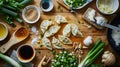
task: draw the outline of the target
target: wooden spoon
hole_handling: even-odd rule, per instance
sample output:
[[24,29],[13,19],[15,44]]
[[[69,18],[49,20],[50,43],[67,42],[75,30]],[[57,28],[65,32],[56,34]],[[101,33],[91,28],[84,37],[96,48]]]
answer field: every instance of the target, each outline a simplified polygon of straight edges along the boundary
[[22,41],[28,37],[29,35],[29,30],[25,29],[27,28],[22,27],[20,28],[14,32],[12,36],[9,41],[5,44],[3,44],[0,48],[0,52],[5,53],[9,50],[7,49],[9,49],[14,45]]

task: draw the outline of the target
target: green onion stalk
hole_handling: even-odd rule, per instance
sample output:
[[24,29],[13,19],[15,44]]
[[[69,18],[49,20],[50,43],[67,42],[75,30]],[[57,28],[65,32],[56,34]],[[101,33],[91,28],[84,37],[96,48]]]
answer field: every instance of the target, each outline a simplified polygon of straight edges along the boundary
[[103,52],[103,48],[105,45],[104,41],[103,43],[101,39],[98,39],[96,43],[92,49],[91,49],[83,60],[78,66],[79,67],[88,67],[89,66],[94,62],[96,58],[100,56]]

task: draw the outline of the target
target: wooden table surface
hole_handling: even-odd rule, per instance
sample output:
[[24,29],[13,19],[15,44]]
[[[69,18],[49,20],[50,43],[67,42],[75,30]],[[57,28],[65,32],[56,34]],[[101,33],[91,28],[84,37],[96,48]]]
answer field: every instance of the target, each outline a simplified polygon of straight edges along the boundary
[[[106,33],[106,29],[102,30],[98,30],[92,26],[92,27],[93,28],[89,29],[86,27],[78,23],[78,22],[75,15],[74,15],[67,10],[63,7],[59,5],[56,1],[57,0],[52,0],[54,4],[54,9],[50,12],[46,13],[42,12],[42,9],[41,11],[41,15],[40,20],[36,23],[29,26],[36,26],[39,31],[41,29],[39,29],[41,21],[46,19],[50,19],[54,20],[54,16],[57,15],[62,15],[66,17],[67,17],[67,20],[68,18],[70,22],[68,23],[74,23],[78,25],[80,29],[84,36],[83,38],[74,38],[72,35],[71,38],[70,36],[71,40],[75,42],[77,39],[77,43],[78,42],[82,43],[85,37],[90,36],[92,36],[94,41],[95,42],[98,38],[102,38],[102,40],[106,42],[107,46],[106,44],[104,51],[108,50],[114,53],[117,59],[116,63],[112,66],[119,65],[120,67],[120,56],[115,53],[110,46],[110,45],[107,40]],[[41,49],[41,53],[38,52],[38,51],[40,47],[37,45],[32,45],[35,47],[36,51],[36,56],[34,60],[32,62],[34,63],[35,67],[37,67],[38,64],[41,60],[44,55],[47,55],[45,56],[49,57],[53,58],[53,56],[50,50],[46,49]],[[96,0],[92,0],[94,1],[92,2],[83,8],[79,10],[75,10],[79,13],[79,20],[80,18],[81,22],[85,22],[86,23],[88,22],[83,19],[82,18],[83,13],[90,7],[94,9],[98,12],[99,12],[96,7]],[[17,29],[22,26],[24,26],[28,25],[28,24],[24,22],[23,24],[20,24],[16,22],[14,23],[18,26],[15,28],[13,28],[4,22],[5,21],[0,20],[0,22],[1,22],[7,25],[9,29],[9,34],[8,36],[4,41],[0,42],[1,46],[2,45],[7,42],[10,38],[13,32]],[[17,44],[10,49],[6,54],[6,55],[10,55],[9,54],[12,50],[16,50],[20,45],[25,44],[30,44],[32,39],[33,36],[34,38],[34,34],[31,34],[27,39]],[[106,15],[99,13],[102,15],[106,18],[107,18],[110,23],[114,18],[117,15],[115,14],[110,15]],[[40,0],[34,0],[34,4],[32,5],[35,5],[39,7]],[[94,62],[99,63],[101,64],[101,56]],[[3,67],[4,62],[5,63],[4,61],[0,59],[0,67]],[[83,49],[84,53],[84,57],[86,55],[89,49]],[[62,25],[62,29],[64,26],[65,25]],[[61,34],[61,31],[58,33]],[[46,66],[48,67],[51,65]],[[58,34],[54,35],[57,36],[57,35]],[[59,6],[59,10],[58,8]]]

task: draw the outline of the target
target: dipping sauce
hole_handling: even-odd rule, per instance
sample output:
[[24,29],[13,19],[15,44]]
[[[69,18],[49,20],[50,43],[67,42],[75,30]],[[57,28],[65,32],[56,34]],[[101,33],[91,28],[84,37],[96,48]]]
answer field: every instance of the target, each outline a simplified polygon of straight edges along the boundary
[[48,0],[41,0],[40,3],[40,9],[41,7],[42,11],[47,12],[49,12],[53,9],[54,5],[52,1],[50,0],[46,1]]
[[48,2],[43,2],[42,6],[44,10],[45,9],[48,9],[50,5],[49,4]]
[[16,32],[15,36],[20,38],[24,38],[24,37],[28,36],[29,32],[26,28],[21,28],[17,31]]
[[7,29],[4,25],[0,23],[0,40],[2,40],[6,37],[8,33]]
[[20,59],[24,60],[28,60],[32,58],[34,54],[34,51],[32,47],[28,45],[23,45],[25,46],[20,47],[18,51],[18,55],[20,58]]
[[37,19],[38,15],[37,10],[36,10],[32,8],[31,8],[27,10],[26,11],[25,15],[27,19],[27,20],[31,21],[35,21]]

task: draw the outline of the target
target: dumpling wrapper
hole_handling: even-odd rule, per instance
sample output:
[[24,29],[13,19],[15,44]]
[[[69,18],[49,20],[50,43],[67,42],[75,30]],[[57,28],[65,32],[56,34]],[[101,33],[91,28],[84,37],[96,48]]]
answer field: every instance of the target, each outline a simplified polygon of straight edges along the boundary
[[59,49],[63,49],[62,43],[56,38],[54,36],[52,39],[52,43],[55,48]]
[[50,50],[52,50],[52,46],[50,40],[48,38],[44,37],[42,40],[42,44],[47,48]]
[[63,30],[63,35],[69,37],[70,37],[71,31],[71,25],[69,24],[67,24]]
[[44,35],[44,37],[48,37],[52,36],[58,32],[61,27],[56,25],[52,26],[49,28],[50,29],[46,31]]
[[95,18],[94,20],[95,14],[95,10],[92,10],[88,12],[88,19],[93,22],[95,22]]
[[67,37],[63,35],[58,35],[58,39],[64,44],[72,44],[72,41]]
[[96,18],[95,16],[96,22],[99,26],[100,25],[103,23],[107,23],[107,20],[104,18],[100,16],[97,16]]
[[52,23],[54,22],[47,20],[43,20],[40,26],[41,31],[44,33],[45,33],[45,32],[48,28],[49,27],[54,24]]
[[73,24],[71,24],[72,32],[73,36],[79,37],[83,37],[83,35],[79,29],[77,25]]
[[55,18],[55,20],[58,24],[63,23],[67,23],[67,21],[65,17],[61,15],[56,15]]

